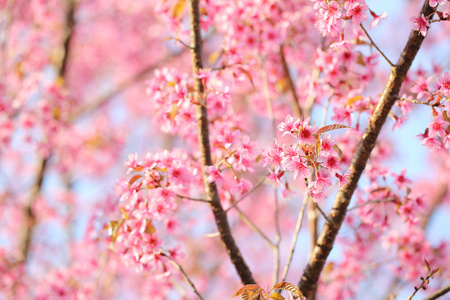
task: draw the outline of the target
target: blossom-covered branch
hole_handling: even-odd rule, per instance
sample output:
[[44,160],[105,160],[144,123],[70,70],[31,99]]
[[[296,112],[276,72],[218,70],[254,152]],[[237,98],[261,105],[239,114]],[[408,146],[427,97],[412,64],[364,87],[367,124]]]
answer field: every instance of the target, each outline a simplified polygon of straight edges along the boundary
[[[299,283],[300,289],[307,297],[315,287],[330,252],[333,247],[336,237],[344,220],[350,200],[357,186],[359,179],[365,168],[372,151],[376,144],[377,138],[386,119],[392,107],[398,98],[399,91],[410,67],[424,39],[424,35],[418,35],[414,29],[410,35],[403,51],[396,65],[392,67],[389,78],[386,84],[377,106],[370,119],[369,123],[353,157],[350,167],[351,172],[348,185],[342,188],[337,195],[332,209],[329,215],[329,219],[338,227],[326,223],[317,243],[315,249],[303,274]],[[432,17],[434,13],[435,9],[429,6],[428,1],[425,1],[420,13]]]
[[[241,253],[235,242],[230,229],[226,213],[221,204],[217,187],[215,182],[208,182],[208,175],[205,168],[213,165],[211,156],[206,102],[204,98],[204,87],[201,78],[195,78],[195,89],[196,111],[198,134],[198,139],[201,156],[201,163],[203,179],[205,185],[206,197],[209,201],[222,240],[227,250],[227,252],[239,275],[243,284],[250,284],[255,283],[251,272],[243,258]],[[199,70],[203,68],[202,55],[202,42],[200,25],[199,0],[190,0],[189,6],[192,62],[193,73],[197,75]]]

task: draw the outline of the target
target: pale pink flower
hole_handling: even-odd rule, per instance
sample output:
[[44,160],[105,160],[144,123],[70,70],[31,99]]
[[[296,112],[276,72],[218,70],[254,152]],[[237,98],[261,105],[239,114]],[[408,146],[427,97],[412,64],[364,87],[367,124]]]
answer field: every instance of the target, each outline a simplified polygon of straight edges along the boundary
[[291,115],[287,115],[284,122],[280,123],[278,126],[280,132],[283,132],[282,136],[287,135],[285,134],[290,134],[292,135],[296,129],[297,129],[300,122],[301,121],[297,118],[293,118]]
[[352,2],[347,2],[345,6],[346,6],[347,12],[347,17],[350,17],[355,24],[358,25],[364,20],[367,20],[367,16],[364,12],[368,10],[368,6],[367,5],[363,3],[356,2],[350,3]]
[[138,158],[138,154],[136,153],[132,154],[129,154],[128,159],[125,160],[124,165],[124,166],[128,167],[128,169],[127,173],[131,173],[131,172],[138,167],[137,158]]
[[422,15],[421,17],[413,17],[409,19],[413,22],[413,29],[420,32],[418,33],[426,37],[427,31],[427,27],[431,26],[430,25],[430,24],[423,14]]
[[331,134],[325,134],[322,138],[321,143],[320,154],[325,157],[332,156],[337,156],[337,152],[333,147],[335,146],[335,142],[331,140],[330,135]]
[[297,157],[293,157],[291,161],[287,167],[288,169],[289,170],[294,172],[294,179],[296,179],[299,174],[301,176],[299,177],[305,178],[309,176],[310,175],[310,171],[308,167]]
[[210,183],[215,182],[216,184],[220,184],[223,180],[223,176],[221,172],[214,166],[206,166],[205,168],[207,175],[208,173],[207,181]]
[[430,0],[429,3],[430,7],[436,7],[437,5],[441,5],[445,3],[447,1],[445,0]]
[[449,122],[445,121],[443,117],[442,116],[438,116],[427,126],[429,129],[429,136],[433,138],[434,137],[437,135],[444,137],[446,136],[448,132],[446,131],[449,125],[450,125]]
[[411,87],[411,92],[416,93],[417,93],[417,99],[422,99],[424,95],[428,94],[429,92],[429,85],[432,79],[432,77],[429,77],[426,79],[421,76],[420,76],[416,82],[415,81],[415,85],[412,89]]
[[336,173],[337,172],[342,170],[342,167],[337,156],[331,156],[333,155],[326,157],[325,161],[323,162],[323,166],[327,168],[330,173],[330,174],[334,176]]
[[273,184],[275,186],[280,186],[282,185],[282,181],[280,179],[284,174],[284,172],[283,171],[278,173],[277,172],[273,172],[270,168],[269,170],[269,174],[270,173],[266,178],[270,180]]
[[341,13],[339,8],[339,4],[335,1],[330,1],[328,4],[324,1],[321,2],[321,7],[319,11],[322,16],[323,14],[324,19],[327,20],[334,21],[340,17]]
[[371,29],[375,27],[379,24],[381,24],[382,20],[386,18],[388,13],[384,12],[380,15],[376,15],[373,11],[370,10],[371,15],[374,17],[374,18],[370,24],[369,27],[369,29]]
[[[450,97],[450,74],[449,72],[445,72],[442,76],[442,80],[441,78],[439,78],[436,80],[440,87],[439,90],[444,96],[449,97]],[[448,101],[447,103],[449,103]]]
[[299,132],[298,139],[301,144],[315,143],[316,139],[313,135],[318,131],[318,128],[314,126],[311,126],[307,123],[309,123],[309,118],[307,118],[300,127]]
[[431,137],[427,137],[421,141],[421,144],[431,149],[437,150],[441,148],[441,143],[437,140]]
[[411,180],[405,177],[406,171],[406,169],[402,169],[401,173],[398,175],[394,173],[392,173],[392,174],[395,179],[394,183],[400,188],[406,190],[406,185],[410,185],[412,182]]
[[348,40],[342,40],[339,42],[335,42],[330,45],[330,48],[341,53],[349,52],[352,50],[353,46]]

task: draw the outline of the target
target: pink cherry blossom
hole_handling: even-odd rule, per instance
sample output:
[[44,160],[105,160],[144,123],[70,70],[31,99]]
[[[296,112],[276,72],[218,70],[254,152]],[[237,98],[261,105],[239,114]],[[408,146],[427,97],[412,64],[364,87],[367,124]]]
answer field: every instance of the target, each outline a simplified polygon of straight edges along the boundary
[[426,37],[427,31],[427,27],[430,27],[430,24],[423,14],[419,17],[414,17],[410,18],[410,19],[413,24],[413,29],[420,32],[418,33]]
[[435,81],[439,84],[440,87],[439,90],[444,96],[449,97],[450,97],[450,74],[449,72],[445,72],[442,76],[442,80],[441,78],[439,78]]

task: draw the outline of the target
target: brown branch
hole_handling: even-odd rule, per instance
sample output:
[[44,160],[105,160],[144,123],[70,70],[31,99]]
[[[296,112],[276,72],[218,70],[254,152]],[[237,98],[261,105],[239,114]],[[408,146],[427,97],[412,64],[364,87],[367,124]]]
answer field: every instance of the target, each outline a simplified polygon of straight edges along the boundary
[[[424,37],[415,31],[412,31],[396,65],[392,67],[389,78],[375,110],[370,118],[369,123],[353,157],[350,167],[351,172],[348,184],[339,191],[337,195],[332,209],[328,217],[337,227],[326,223],[322,232],[319,238],[313,254],[303,274],[299,283],[299,288],[305,296],[309,296],[316,286],[318,280],[327,258],[334,245],[335,239],[344,220],[350,200],[357,186],[359,180],[374,147],[378,136],[389,112],[397,99],[400,89],[408,71],[424,39]],[[425,1],[420,13],[421,14],[433,16],[435,10],[428,5],[428,1]]]
[[209,201],[209,200],[197,198],[194,198],[186,196],[180,194],[176,194],[177,197],[180,198],[189,200],[199,202],[204,202],[208,203]]
[[444,287],[432,294],[425,298],[424,300],[433,300],[437,299],[446,294],[450,292],[450,284]]
[[[40,159],[38,165],[35,181],[31,189],[31,191],[24,208],[25,222],[25,226],[20,233],[19,243],[21,251],[19,261],[22,262],[26,262],[30,251],[32,235],[37,221],[33,210],[33,206],[39,195],[42,189],[46,169],[48,165],[49,156]],[[63,46],[64,53],[58,69],[58,75],[61,79],[65,77],[67,69],[68,58],[70,54],[70,44],[73,37],[73,28],[75,23],[74,19],[75,9],[75,1],[73,0],[67,2],[66,26]]]
[[[201,78],[195,78],[194,86],[195,90],[194,96],[197,103],[196,108],[196,112],[198,131],[198,139],[202,172],[206,195],[209,201],[221,239],[225,246],[228,254],[243,284],[251,284],[255,283],[251,272],[243,258],[241,253],[236,244],[231,232],[226,214],[221,204],[216,183],[208,183],[205,167],[213,165],[211,156],[209,136],[208,119],[203,84]],[[191,48],[192,63],[193,73],[198,75],[198,71],[203,68],[202,55],[202,42],[200,25],[199,4],[199,0],[190,0],[189,6],[190,22]]]
[[295,85],[291,76],[284,52],[284,47],[282,44],[279,49],[281,61],[285,75],[287,79],[290,91],[291,91],[292,97],[292,108],[294,112],[295,115],[302,119],[303,119],[303,116],[298,97],[296,91]]

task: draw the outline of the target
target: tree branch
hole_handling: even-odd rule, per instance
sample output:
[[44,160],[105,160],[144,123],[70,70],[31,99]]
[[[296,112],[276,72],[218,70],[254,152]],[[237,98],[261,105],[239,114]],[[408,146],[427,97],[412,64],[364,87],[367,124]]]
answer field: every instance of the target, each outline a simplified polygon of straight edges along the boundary
[[424,299],[425,300],[433,300],[437,299],[446,294],[450,292],[450,284],[446,286],[437,291]]
[[[250,270],[243,258],[241,253],[236,244],[231,232],[226,214],[221,204],[216,183],[208,183],[205,167],[213,165],[211,156],[209,136],[208,119],[205,99],[203,99],[204,95],[204,87],[201,78],[195,78],[194,86],[195,90],[194,98],[198,104],[196,106],[196,115],[197,119],[199,148],[201,156],[200,159],[202,171],[203,179],[205,186],[206,198],[210,201],[210,205],[220,234],[221,239],[225,246],[228,254],[243,284],[251,284],[255,283]],[[200,25],[199,6],[199,0],[190,0],[189,7],[190,20],[191,52],[193,73],[198,74],[199,69],[203,69],[202,54],[202,42]]]
[[288,82],[289,88],[291,92],[292,96],[292,108],[294,112],[295,115],[302,119],[303,119],[303,116],[298,97],[296,91],[295,85],[291,76],[284,52],[284,47],[282,44],[280,47],[280,57],[284,72]]
[[[313,254],[303,274],[299,283],[299,288],[305,296],[309,296],[316,286],[318,280],[327,258],[334,245],[335,239],[344,220],[350,200],[357,186],[359,180],[374,147],[378,136],[389,112],[397,99],[400,89],[408,71],[424,39],[425,38],[416,31],[412,31],[396,65],[392,67],[389,78],[375,110],[370,118],[369,123],[353,157],[350,167],[351,172],[348,184],[339,191],[337,195],[332,209],[328,217],[337,227],[326,223],[322,232],[319,238]],[[426,0],[419,14],[430,15],[431,19],[436,11],[428,5]]]
[[199,299],[203,300],[202,296],[200,294],[196,288],[194,284],[190,278],[179,263],[178,263],[173,259],[165,252],[163,252],[161,254],[168,259],[175,268],[181,272],[184,278],[192,289]]
[[[33,206],[41,191],[45,175],[45,172],[48,165],[49,156],[41,158],[38,163],[38,169],[37,169],[35,181],[31,189],[31,191],[24,208],[25,222],[25,226],[20,233],[19,242],[21,252],[19,260],[21,262],[26,262],[30,251],[31,241],[36,222],[36,217],[33,211]],[[65,34],[63,43],[64,53],[58,69],[58,75],[60,78],[64,78],[66,74],[68,59],[70,52],[70,45],[73,35],[73,28],[75,23],[74,19],[75,7],[75,0],[69,0],[67,6],[66,23]]]

